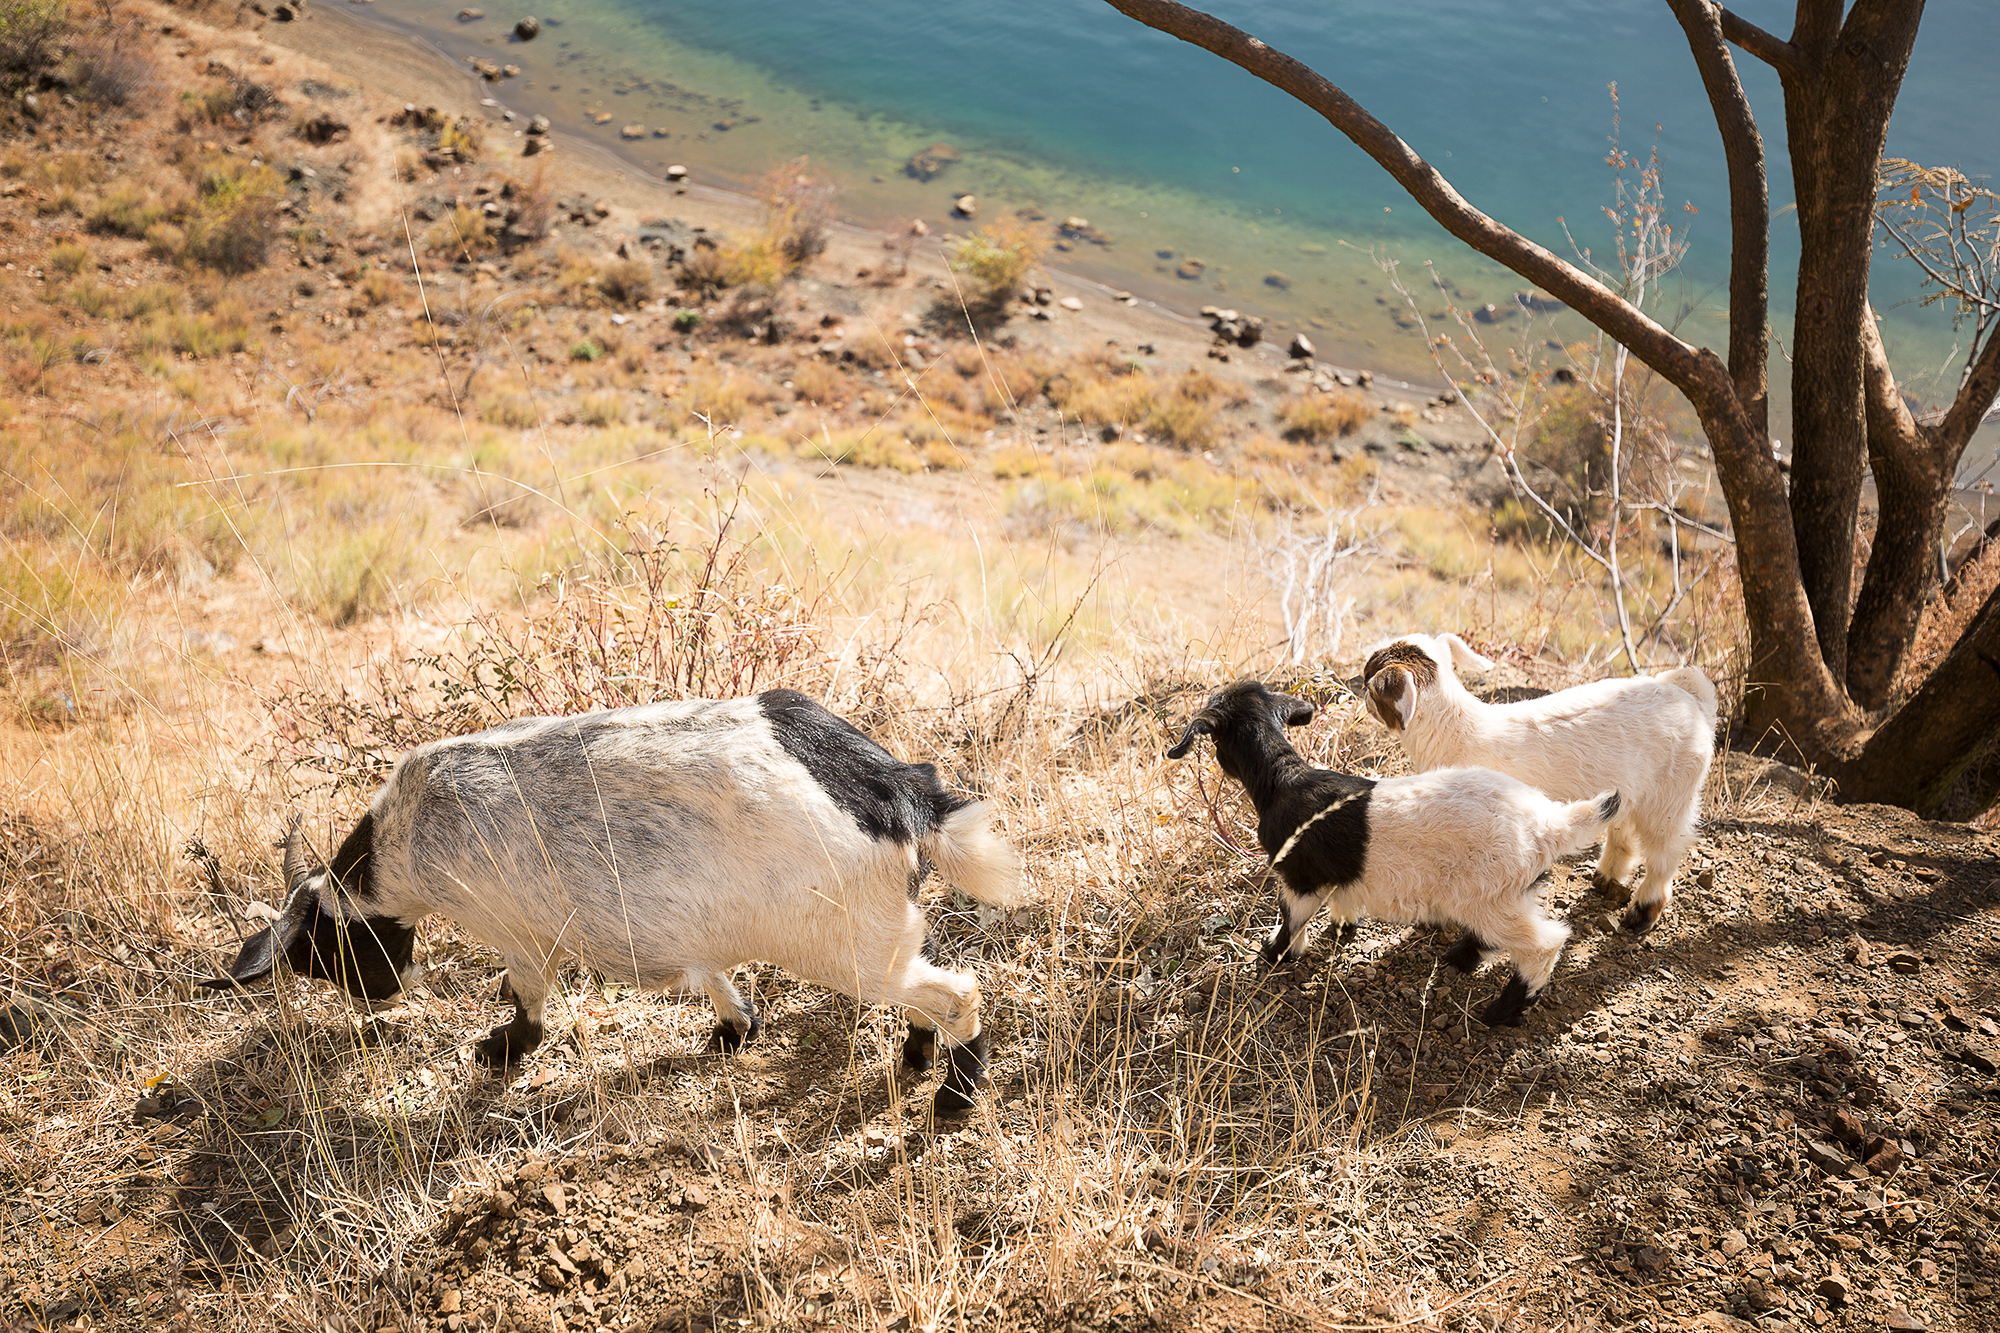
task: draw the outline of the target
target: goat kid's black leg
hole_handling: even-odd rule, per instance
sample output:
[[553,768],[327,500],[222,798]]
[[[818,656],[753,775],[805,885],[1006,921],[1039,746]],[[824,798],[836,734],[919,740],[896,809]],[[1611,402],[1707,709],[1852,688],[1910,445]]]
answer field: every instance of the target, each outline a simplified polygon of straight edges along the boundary
[[1500,1026],[1519,1027],[1524,1023],[1524,1013],[1540,999],[1540,991],[1531,995],[1524,980],[1517,972],[1499,997],[1480,1014],[1481,1021],[1488,1026]]
[[938,1038],[936,1029],[920,1027],[912,1022],[902,1049],[902,1061],[912,1070],[920,1073],[929,1070],[936,1061]]
[[984,1082],[988,1048],[988,1035],[983,1031],[970,1041],[949,1048],[947,1071],[934,1097],[933,1112],[939,1118],[953,1117],[967,1113],[975,1103],[978,1091]]
[[1261,950],[1262,961],[1268,969],[1276,969],[1285,959],[1292,936],[1292,930],[1281,908],[1280,919],[1275,931],[1266,941]]
[[1462,973],[1471,973],[1479,967],[1487,950],[1485,944],[1474,931],[1466,929],[1453,947],[1444,954],[1442,961]]

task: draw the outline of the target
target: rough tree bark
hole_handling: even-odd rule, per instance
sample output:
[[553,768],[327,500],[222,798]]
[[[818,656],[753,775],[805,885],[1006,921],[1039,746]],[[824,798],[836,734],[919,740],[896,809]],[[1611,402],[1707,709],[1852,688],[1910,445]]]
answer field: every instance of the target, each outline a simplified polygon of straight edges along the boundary
[[[1922,15],[1922,0],[1857,0],[1843,18],[1843,0],[1799,0],[1792,38],[1781,39],[1708,0],[1666,0],[1685,33],[1717,119],[1730,174],[1732,244],[1729,360],[1679,339],[1589,275],[1478,211],[1400,138],[1319,73],[1215,17],[1169,0],[1106,0],[1126,15],[1233,62],[1311,107],[1377,161],[1447,232],[1556,295],[1674,385],[1692,404],[1710,443],[1733,526],[1752,650],[1743,717],[1758,741],[1775,741],[1833,773],[1852,791],[1901,791],[1912,804],[1936,798],[1935,786],[1907,780],[1913,767],[1969,766],[2000,737],[2000,709],[1965,708],[1953,688],[1993,690],[1993,682],[1961,664],[1907,701],[1894,719],[1865,736],[1863,708],[1880,707],[1901,664],[1932,578],[1929,565],[1963,445],[2000,389],[2000,333],[1990,336],[1943,424],[1924,429],[1903,409],[1867,303],[1878,163]],[[1793,478],[1789,489],[1775,462],[1768,430],[1768,201],[1763,142],[1732,60],[1731,44],[1772,65],[1783,83],[1802,242],[1793,364]],[[1865,461],[1877,467],[1883,516],[1857,603],[1851,577]]]

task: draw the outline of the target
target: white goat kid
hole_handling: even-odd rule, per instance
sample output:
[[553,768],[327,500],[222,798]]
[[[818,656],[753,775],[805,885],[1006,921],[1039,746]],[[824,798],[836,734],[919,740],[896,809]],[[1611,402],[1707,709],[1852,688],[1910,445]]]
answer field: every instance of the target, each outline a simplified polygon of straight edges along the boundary
[[543,1039],[543,1005],[565,954],[608,978],[645,987],[702,989],[718,1009],[717,1045],[733,1050],[761,1027],[754,1008],[729,980],[737,965],[759,958],[865,1002],[904,1007],[912,1025],[903,1056],[920,1070],[931,1065],[941,1030],[951,1057],[935,1106],[948,1114],[968,1107],[983,1075],[986,1049],[975,977],[937,966],[915,892],[928,867],[981,902],[1010,905],[1023,897],[1018,854],[990,825],[990,807],[946,792],[931,764],[905,764],[805,695],[781,689],[746,699],[663,703],[559,718],[525,719],[412,749],[400,762],[328,866],[306,868],[295,823],[286,845],[287,901],[279,920],[248,940],[228,974],[205,984],[224,989],[265,977],[281,959],[292,971],[335,981],[360,1000],[381,1001],[400,992],[410,974],[415,921],[440,912],[503,955],[516,1015],[474,1046],[486,1065],[516,1062]]
[[1609,679],[1509,704],[1483,703],[1463,687],[1456,672],[1485,673],[1495,665],[1453,635],[1406,635],[1374,649],[1364,668],[1368,708],[1398,734],[1417,771],[1470,765],[1491,768],[1530,784],[1556,800],[1576,800],[1610,787],[1621,792],[1621,815],[1609,830],[1593,877],[1602,890],[1621,891],[1635,863],[1643,859],[1645,869],[1622,923],[1637,934],[1653,928],[1672,900],[1674,877],[1697,832],[1702,789],[1712,759],[1717,710],[1715,688],[1697,668],[1680,668],[1654,676]]
[[1487,769],[1457,768],[1379,781],[1309,766],[1290,744],[1283,729],[1311,721],[1313,705],[1254,681],[1240,681],[1213,695],[1167,754],[1183,758],[1200,735],[1212,735],[1221,769],[1244,786],[1259,816],[1259,838],[1281,882],[1279,922],[1262,950],[1268,964],[1303,952],[1306,926],[1324,905],[1345,928],[1363,914],[1389,920],[1458,924],[1465,932],[1445,960],[1467,973],[1500,953],[1512,957],[1516,976],[1480,1016],[1489,1025],[1517,1026],[1553,976],[1570,928],[1543,913],[1535,885],[1554,861],[1594,842],[1620,807],[1619,793],[1605,790],[1589,800],[1560,805],[1524,783]]

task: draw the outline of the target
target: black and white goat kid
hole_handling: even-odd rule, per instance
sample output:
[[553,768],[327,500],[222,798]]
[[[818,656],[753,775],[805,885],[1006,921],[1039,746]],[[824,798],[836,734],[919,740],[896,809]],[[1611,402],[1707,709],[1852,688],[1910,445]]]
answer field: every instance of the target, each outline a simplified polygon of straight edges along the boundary
[[1489,1025],[1518,1025],[1549,983],[1570,930],[1544,913],[1535,889],[1553,862],[1595,842],[1619,809],[1619,794],[1609,790],[1588,801],[1558,804],[1525,784],[1487,769],[1461,768],[1376,780],[1309,766],[1283,733],[1312,721],[1312,704],[1246,680],[1215,693],[1191,721],[1167,757],[1183,758],[1200,735],[1212,735],[1222,771],[1244,786],[1259,816],[1259,839],[1281,881],[1279,922],[1262,950],[1268,964],[1303,951],[1306,927],[1324,905],[1344,927],[1366,914],[1387,920],[1459,925],[1465,933],[1445,959],[1463,972],[1503,953],[1512,958],[1516,976],[1480,1016]]
[[542,1041],[544,1001],[566,954],[607,978],[651,988],[702,989],[718,1009],[717,1043],[732,1050],[760,1029],[758,1015],[729,979],[737,965],[758,958],[865,1002],[901,1006],[911,1018],[905,1061],[928,1068],[942,1032],[950,1062],[934,1104],[944,1114],[967,1108],[983,1076],[986,1048],[974,975],[937,966],[915,893],[927,867],[983,903],[1012,904],[1023,896],[1016,850],[990,826],[990,807],[946,792],[931,764],[904,764],[851,725],[795,690],[732,700],[669,702],[559,718],[525,719],[416,748],[404,756],[327,866],[306,866],[295,825],[285,847],[286,903],[277,921],[248,940],[218,989],[262,979],[282,960],[292,971],[333,981],[364,1002],[391,999],[410,976],[415,922],[438,911],[502,954],[516,1014],[474,1046],[480,1061],[497,1066],[517,1061]]

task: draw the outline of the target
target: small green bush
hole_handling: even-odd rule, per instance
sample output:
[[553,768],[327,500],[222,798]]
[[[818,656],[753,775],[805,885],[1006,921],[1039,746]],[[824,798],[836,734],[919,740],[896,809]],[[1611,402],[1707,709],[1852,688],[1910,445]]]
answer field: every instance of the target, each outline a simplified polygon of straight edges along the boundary
[[586,338],[573,343],[569,350],[569,359],[579,361],[594,362],[602,358],[604,354],[602,347],[592,340]]
[[1002,220],[954,243],[950,261],[953,268],[971,278],[978,288],[971,296],[978,302],[994,309],[1002,307],[1011,299],[1043,252],[1043,239],[1024,225],[1012,220]]

